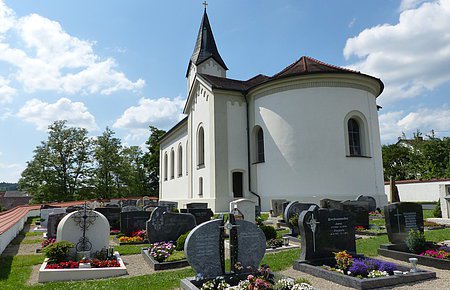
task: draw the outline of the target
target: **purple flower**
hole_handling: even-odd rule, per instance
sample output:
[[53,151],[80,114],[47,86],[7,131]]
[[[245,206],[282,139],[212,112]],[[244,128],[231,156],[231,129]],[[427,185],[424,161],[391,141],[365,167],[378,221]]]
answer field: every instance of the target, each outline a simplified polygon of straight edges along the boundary
[[389,273],[389,275],[392,275],[395,270],[397,270],[397,268],[395,264],[388,262],[381,262],[379,265],[379,266],[378,270],[383,271],[385,271]]
[[369,269],[364,260],[360,259],[354,259],[352,264],[348,270],[350,271],[353,276],[357,276],[359,275],[363,276],[367,276],[369,271]]

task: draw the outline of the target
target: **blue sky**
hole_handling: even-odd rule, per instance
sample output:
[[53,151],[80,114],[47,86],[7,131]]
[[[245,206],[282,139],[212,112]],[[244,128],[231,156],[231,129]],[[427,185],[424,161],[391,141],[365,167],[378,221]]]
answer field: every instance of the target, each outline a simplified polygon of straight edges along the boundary
[[[0,145],[0,181],[16,182],[32,155],[34,148],[47,137],[46,127],[56,119],[67,119],[70,125],[86,127],[92,136],[100,135],[107,126],[111,127],[126,145],[142,145],[149,136],[148,125],[168,129],[182,117],[181,112],[186,96],[185,72],[192,52],[203,11],[202,0],[147,1],[67,0],[50,1],[0,0],[0,131],[3,139]],[[377,101],[384,108],[379,112],[382,143],[393,143],[404,131],[408,136],[418,129],[425,133],[434,128],[438,136],[450,136],[450,0],[432,1],[410,0],[363,1],[357,0],[326,1],[210,0],[207,10],[220,54],[229,68],[228,78],[247,79],[259,73],[273,75],[305,54],[331,64],[353,68],[381,78],[387,87]]]

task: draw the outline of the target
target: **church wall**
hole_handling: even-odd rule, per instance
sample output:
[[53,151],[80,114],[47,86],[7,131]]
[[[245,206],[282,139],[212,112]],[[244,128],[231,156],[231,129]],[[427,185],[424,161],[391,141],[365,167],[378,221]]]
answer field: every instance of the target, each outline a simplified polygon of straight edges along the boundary
[[[360,89],[343,87],[309,87],[275,92],[255,98],[251,121],[252,126],[259,125],[264,130],[265,162],[252,165],[253,188],[263,199],[262,210],[270,210],[270,199],[277,198],[307,202],[317,202],[322,198],[331,198],[340,200],[353,199],[360,194],[375,196],[379,205],[386,203],[382,175],[381,149],[375,98],[372,94]],[[352,111],[360,112],[366,118],[369,144],[368,157],[346,157],[346,125],[344,119]]]
[[[186,147],[186,143],[188,139],[187,134],[187,124],[180,128],[160,144],[160,200],[170,200],[174,201],[188,197],[188,177],[186,173],[186,168],[187,164],[186,159],[186,155],[188,151]],[[171,163],[171,150],[174,150],[174,177],[172,180],[170,171]],[[180,144],[182,149],[182,167],[181,176],[179,176],[179,149]],[[167,180],[165,180],[164,175],[165,166],[164,159],[166,153],[168,157],[168,161]]]

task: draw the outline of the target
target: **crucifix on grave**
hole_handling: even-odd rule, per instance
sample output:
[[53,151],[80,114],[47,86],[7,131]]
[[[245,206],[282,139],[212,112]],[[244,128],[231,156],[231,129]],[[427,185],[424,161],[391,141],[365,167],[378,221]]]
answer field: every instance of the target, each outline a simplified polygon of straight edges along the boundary
[[90,209],[88,209],[86,202],[83,210],[79,211],[76,212],[72,217],[75,223],[75,224],[79,226],[82,232],[82,236],[81,237],[76,245],[76,250],[79,252],[90,251],[92,248],[92,244],[89,239],[86,235],[86,231],[88,230],[91,225],[93,225],[97,217],[97,215]]
[[312,212],[311,217],[306,223],[308,225],[312,232],[313,244],[313,251],[316,252],[316,235],[317,225],[321,223],[317,221],[313,213]]

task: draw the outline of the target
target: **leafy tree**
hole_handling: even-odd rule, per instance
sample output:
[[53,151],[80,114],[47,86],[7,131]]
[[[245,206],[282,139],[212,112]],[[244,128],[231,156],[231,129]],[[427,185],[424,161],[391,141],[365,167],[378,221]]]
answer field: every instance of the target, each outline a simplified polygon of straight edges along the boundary
[[166,132],[157,128],[153,126],[150,126],[151,133],[148,140],[146,142],[147,147],[148,151],[145,155],[145,167],[147,171],[147,174],[149,190],[150,195],[154,196],[158,196],[159,192],[159,173],[160,151],[160,147],[159,142],[162,137]]

